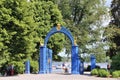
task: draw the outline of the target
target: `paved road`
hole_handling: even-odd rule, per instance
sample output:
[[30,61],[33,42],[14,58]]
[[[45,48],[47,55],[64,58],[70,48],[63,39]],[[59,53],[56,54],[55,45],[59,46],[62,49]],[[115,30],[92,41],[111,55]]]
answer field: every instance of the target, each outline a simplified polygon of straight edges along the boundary
[[60,73],[54,74],[55,73],[51,74],[23,74],[15,76],[1,77],[0,76],[0,80],[120,80],[120,78],[102,78],[88,75],[73,75]]

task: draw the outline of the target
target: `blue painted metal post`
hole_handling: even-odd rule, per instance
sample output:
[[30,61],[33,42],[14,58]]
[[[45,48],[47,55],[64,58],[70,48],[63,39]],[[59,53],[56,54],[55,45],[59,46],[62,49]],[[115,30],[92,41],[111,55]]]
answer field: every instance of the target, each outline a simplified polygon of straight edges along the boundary
[[79,74],[79,70],[80,66],[79,68],[80,65],[79,65],[78,52],[78,46],[72,46],[72,64],[71,62],[72,66],[71,73],[74,74]]
[[39,72],[37,73],[42,74],[46,74],[46,47],[45,46],[41,46],[40,48],[39,61]]
[[25,63],[25,72],[26,74],[30,74],[30,61],[28,59]]
[[48,50],[50,49],[46,48],[46,73],[48,73],[49,72],[48,67],[49,67],[48,62],[48,52],[49,54]]
[[79,67],[80,71],[80,74],[84,74],[84,62],[82,61],[80,61],[80,69]]
[[49,67],[48,68],[50,74],[52,71],[52,51],[53,50],[49,49],[48,54],[48,65]]
[[95,68],[96,64],[96,59],[94,55],[91,55],[91,70]]
[[79,64],[78,62],[79,66],[79,70],[78,68],[79,71],[79,74],[81,74],[81,60],[79,58]]

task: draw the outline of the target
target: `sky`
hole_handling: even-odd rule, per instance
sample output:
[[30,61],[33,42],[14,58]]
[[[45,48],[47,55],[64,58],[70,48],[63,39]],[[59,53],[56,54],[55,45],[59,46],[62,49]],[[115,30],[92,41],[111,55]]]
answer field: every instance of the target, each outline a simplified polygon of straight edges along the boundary
[[106,0],[106,4],[105,5],[109,7],[110,7],[110,5],[112,0]]

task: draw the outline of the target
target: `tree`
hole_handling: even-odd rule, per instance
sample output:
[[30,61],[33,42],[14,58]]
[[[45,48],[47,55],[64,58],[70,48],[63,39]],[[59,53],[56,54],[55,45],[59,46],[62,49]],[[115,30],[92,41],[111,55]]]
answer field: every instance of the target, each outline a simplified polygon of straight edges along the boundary
[[10,54],[8,50],[9,50],[8,46],[5,44],[8,44],[10,39],[11,38],[7,36],[10,36],[10,33],[9,33],[4,29],[1,28],[1,24],[0,26],[0,67],[5,63],[8,61],[9,61],[10,57],[9,56]]
[[[80,48],[81,53],[90,53],[94,50],[95,53],[95,48],[94,48],[91,50],[86,47],[86,45],[90,45],[94,47],[95,43],[99,49],[102,53],[105,53],[104,48],[102,50],[101,47],[103,47],[107,44],[103,43],[101,36],[103,34],[102,32],[104,29],[102,23],[103,23],[106,16],[105,17],[106,13],[106,7],[104,5],[105,2],[100,0],[94,0],[94,2],[92,2],[88,0],[81,1],[79,0],[58,0],[60,1],[56,0],[37,0],[39,1],[43,1],[47,2],[51,1],[56,4],[57,4],[61,12],[65,23],[66,23],[65,25],[72,33],[75,39],[76,35],[77,37],[77,42]],[[64,44],[67,51],[66,53],[70,53],[71,48],[70,47],[72,46],[69,46],[70,42],[68,38],[65,38],[66,40],[64,40]],[[98,46],[99,44],[99,48]],[[66,42],[67,41],[67,44]]]
[[[94,53],[92,54],[98,53],[94,47],[98,46],[97,47],[101,53],[105,53],[104,48],[103,48],[106,44],[103,41],[101,35],[102,37],[103,33],[102,31],[104,31],[103,24],[102,24],[106,18],[106,10],[107,12],[105,5],[104,6],[105,1],[104,0],[100,1],[102,0],[96,0],[92,1],[86,0],[82,1],[78,0],[61,0],[57,2],[56,2],[57,0],[54,2],[59,5],[58,6],[62,13],[64,21],[65,21],[67,27],[72,33],[75,39],[76,36],[77,38],[77,44],[79,45],[80,49],[81,52],[79,53]],[[65,43],[65,47],[69,46],[70,43]],[[67,50],[70,54],[70,50],[71,49]],[[88,46],[92,47],[93,48],[88,48]],[[67,41],[68,42],[67,38],[65,38]],[[101,48],[102,47],[102,50]]]
[[120,66],[120,60],[119,62],[120,58],[120,52],[116,52],[119,54],[116,54],[116,55],[112,57],[111,69],[116,70],[120,70],[120,67],[117,66]]
[[[55,27],[58,23],[60,24],[64,24],[62,18],[62,16],[57,6],[57,5],[50,1],[43,1],[39,0],[37,1],[31,0],[31,2],[34,6],[33,8],[34,12],[34,16],[35,24],[37,24],[37,26],[36,31],[39,39],[38,40],[38,45],[39,43],[40,38],[42,40],[43,42],[47,34],[54,25]],[[50,37],[49,41],[48,42],[47,47],[53,50],[53,58],[54,60],[58,60],[62,59],[58,56],[58,53],[62,50],[64,38],[64,35],[59,33],[57,34],[56,34]],[[37,47],[39,51],[39,44]],[[35,56],[37,53],[34,53]]]
[[111,58],[112,57],[115,55],[116,55],[116,53],[120,51],[120,40],[119,42],[120,36],[120,7],[119,9],[120,5],[120,1],[118,0],[112,0],[111,9],[111,21],[108,28],[106,30],[106,34],[108,34],[107,37],[107,39],[110,43],[110,48],[108,52],[108,56],[109,54]]
[[30,8],[30,4],[25,0],[1,0],[0,3],[1,4],[0,7],[0,29],[1,45],[0,50],[1,54],[0,55],[1,59],[1,63],[0,65],[2,65],[2,61],[5,64],[13,64],[18,67],[18,69],[22,68],[20,69],[22,70],[17,70],[21,72],[20,73],[24,71],[24,65],[20,65],[23,64],[26,60],[27,59],[31,59],[31,55],[36,51],[35,46],[36,46],[35,42],[36,32],[34,31],[36,27],[36,25],[34,23],[33,17],[33,13]]
[[[48,32],[54,24],[61,23],[62,25],[62,17],[56,5],[55,5],[51,2],[39,1],[41,2],[36,1],[18,0],[1,0],[0,3],[0,52],[1,52],[0,56],[0,60],[1,60],[0,64],[2,67],[2,64],[13,64],[15,65],[17,70],[15,71],[20,71],[17,73],[23,73],[24,69],[24,62],[29,59],[33,64],[32,66],[34,69],[37,64],[38,66],[38,52],[40,43],[39,43],[41,38],[44,39]],[[62,44],[58,43],[58,41],[62,43],[63,38],[64,39],[63,35],[62,36],[58,34],[57,34],[53,36],[53,39],[51,38],[48,43],[48,47],[51,48],[53,48],[55,55],[60,51],[62,47]],[[54,42],[52,42],[52,40],[57,41],[56,43]],[[56,51],[56,45],[58,49]],[[59,46],[60,44],[61,46]],[[59,37],[61,38],[58,38]]]
[[120,70],[120,68],[118,66],[120,65],[119,61],[120,57],[120,40],[119,42],[120,36],[120,1],[118,0],[112,0],[110,10],[111,16],[110,14],[111,18],[111,22],[110,22],[108,27],[106,29],[106,38],[107,36],[106,40],[108,40],[110,44],[110,47],[108,52],[107,53],[108,57],[109,55],[112,60],[111,65],[111,69],[116,70]]

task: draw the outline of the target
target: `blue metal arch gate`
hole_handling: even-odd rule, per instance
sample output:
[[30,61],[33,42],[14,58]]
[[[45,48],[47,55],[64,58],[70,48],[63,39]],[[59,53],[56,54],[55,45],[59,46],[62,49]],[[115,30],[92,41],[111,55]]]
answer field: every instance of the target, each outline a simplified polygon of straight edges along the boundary
[[44,41],[44,45],[40,47],[39,62],[39,74],[46,74],[47,72],[47,65],[46,60],[47,62],[46,56],[47,56],[46,52],[47,48],[46,46],[48,41],[50,37],[51,36],[56,33],[60,33],[58,32],[63,33],[70,39],[70,40],[72,44],[71,55],[71,74],[79,74],[80,72],[80,60],[78,56],[78,47],[74,42],[74,37],[73,39],[72,35],[69,30],[68,31],[65,27],[58,25],[54,27],[53,27],[47,35]]

